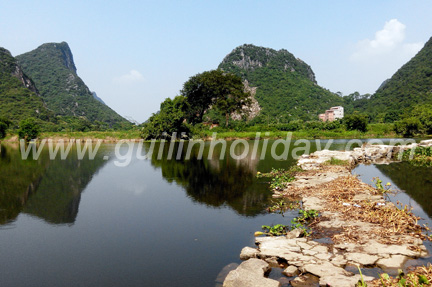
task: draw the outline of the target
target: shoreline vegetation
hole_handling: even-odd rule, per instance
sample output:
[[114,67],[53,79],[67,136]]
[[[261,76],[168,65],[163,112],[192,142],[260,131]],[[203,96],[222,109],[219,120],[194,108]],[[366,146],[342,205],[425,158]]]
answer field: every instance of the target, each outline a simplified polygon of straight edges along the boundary
[[[196,136],[191,138],[195,140],[201,139],[206,141],[211,140],[215,132],[217,139],[233,140],[238,139],[254,140],[259,131],[261,139],[278,139],[285,138],[288,132],[292,132],[292,139],[357,139],[380,138],[402,138],[403,136],[394,132],[392,124],[369,124],[368,130],[365,132],[354,130],[349,131],[345,130],[304,129],[295,131],[283,131],[274,126],[255,128],[244,131],[237,131],[233,129],[218,128],[212,129],[202,129]],[[46,139],[59,140],[79,139],[82,140],[102,140],[105,142],[116,142],[122,140],[141,140],[141,129],[137,129],[110,131],[71,131],[49,132],[41,132],[38,137],[38,140]],[[9,132],[2,141],[9,142],[18,142],[19,138],[16,132]],[[425,138],[431,137],[422,135]]]

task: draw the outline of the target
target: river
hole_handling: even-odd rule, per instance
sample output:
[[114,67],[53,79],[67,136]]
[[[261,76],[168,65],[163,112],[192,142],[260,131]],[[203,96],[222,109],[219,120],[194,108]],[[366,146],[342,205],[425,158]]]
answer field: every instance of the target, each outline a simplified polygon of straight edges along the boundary
[[[156,143],[153,155],[146,160],[132,156],[140,152],[138,144],[131,146],[124,144],[117,149],[115,144],[102,144],[93,160],[85,157],[79,161],[76,145],[66,158],[50,159],[48,149],[44,148],[36,161],[31,158],[22,161],[18,145],[1,145],[0,158],[0,286],[221,286],[216,277],[227,264],[240,264],[239,255],[243,246],[254,246],[253,233],[261,229],[261,225],[289,224],[290,219],[297,215],[296,211],[288,211],[283,218],[280,214],[269,214],[265,209],[272,202],[268,179],[255,177],[257,172],[267,172],[274,168],[288,168],[296,163],[291,153],[296,146],[290,146],[287,159],[276,159],[271,156],[274,140],[266,141],[260,140],[254,157],[253,142],[248,140],[251,147],[244,157],[235,159],[227,154],[232,150],[237,155],[243,154],[246,144],[239,144],[231,149],[233,142],[228,142],[225,152],[220,144],[209,158],[210,142],[203,144],[203,158],[199,159],[199,145],[192,147],[190,159],[183,154],[177,159],[168,157],[172,150],[176,156],[180,144],[176,143],[173,147]],[[432,200],[426,199],[432,196],[431,169],[414,170],[412,176],[405,171],[409,168],[398,165],[375,167],[374,176],[387,176],[400,188],[413,185],[406,179],[416,175],[424,181],[414,180],[419,187],[405,193],[421,216],[430,218],[432,211]],[[312,152],[327,145],[332,149],[343,149],[347,140],[310,142]],[[277,154],[283,154],[284,145],[279,145],[273,150]],[[143,152],[149,151],[151,143],[144,143]],[[119,156],[132,155],[127,158],[119,160]]]

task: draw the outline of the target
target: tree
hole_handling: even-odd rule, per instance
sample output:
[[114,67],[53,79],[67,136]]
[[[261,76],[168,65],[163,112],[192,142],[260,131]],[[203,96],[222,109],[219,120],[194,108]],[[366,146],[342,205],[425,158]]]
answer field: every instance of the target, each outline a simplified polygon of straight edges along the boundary
[[12,122],[5,118],[1,118],[0,116],[0,139],[2,139],[6,136],[7,130],[12,123]]
[[141,137],[146,140],[151,139],[158,139],[163,137],[166,132],[166,137],[170,137],[176,131],[179,135],[182,133],[188,133],[189,129],[185,122],[186,115],[185,111],[188,110],[188,104],[185,97],[181,96],[176,96],[173,100],[169,98],[162,102],[160,106],[160,111],[157,113],[152,115],[142,126]]
[[193,124],[202,122],[203,115],[210,107],[214,107],[224,114],[226,119],[226,125],[228,125],[228,120],[231,113],[240,111],[244,105],[248,105],[250,94],[244,91],[244,86],[240,77],[230,73],[226,73],[221,70],[213,70],[198,74],[190,78],[184,85],[181,94],[186,98],[189,105],[189,110],[187,113],[188,120]]
[[362,132],[366,132],[367,131],[368,121],[368,115],[359,113],[358,112],[354,112],[353,114],[345,116],[344,118],[344,122],[347,130],[357,130]]
[[24,139],[27,141],[29,141],[37,138],[40,132],[40,128],[38,124],[34,118],[27,118],[29,119],[22,120],[19,125],[19,127],[18,134],[20,139]]

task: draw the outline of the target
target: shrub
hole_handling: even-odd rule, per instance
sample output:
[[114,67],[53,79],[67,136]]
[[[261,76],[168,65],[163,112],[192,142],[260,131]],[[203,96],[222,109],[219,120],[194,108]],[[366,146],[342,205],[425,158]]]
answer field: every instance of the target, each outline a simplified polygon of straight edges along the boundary
[[344,122],[347,130],[357,130],[362,132],[366,132],[367,131],[368,121],[368,117],[366,114],[354,113],[353,114],[345,116],[344,118]]
[[40,132],[40,128],[39,125],[34,118],[27,118],[29,119],[22,120],[19,125],[19,127],[18,134],[20,139],[24,139],[27,141],[29,141],[37,138]]
[[403,135],[405,137],[411,137],[415,135],[420,133],[422,128],[422,124],[418,118],[410,117],[411,118],[406,118],[400,121],[397,121],[394,128],[396,133]]

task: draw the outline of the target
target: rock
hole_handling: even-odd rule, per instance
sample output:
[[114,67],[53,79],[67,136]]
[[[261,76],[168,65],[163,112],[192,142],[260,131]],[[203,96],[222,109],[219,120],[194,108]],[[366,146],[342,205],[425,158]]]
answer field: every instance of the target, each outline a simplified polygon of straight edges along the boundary
[[379,258],[379,257],[375,255],[371,255],[363,253],[349,253],[345,254],[345,259],[354,263],[358,263],[364,266],[373,265]]
[[321,253],[314,256],[314,257],[320,260],[328,261],[332,256],[331,254],[327,253],[328,254]]
[[304,273],[306,272],[310,273],[319,277],[322,277],[332,275],[352,276],[352,273],[349,272],[326,261],[325,261],[318,264],[307,264],[300,268],[300,271]]
[[313,209],[318,211],[322,209],[323,207],[323,203],[321,199],[316,197],[304,197],[303,200],[303,207],[305,210],[309,210]]
[[269,264],[262,260],[253,258],[243,262],[234,270],[229,273],[226,278],[223,284],[224,287],[279,287],[282,285],[277,280],[269,279],[264,277],[264,273],[270,270]]
[[[359,275],[350,276],[346,276],[338,274],[334,275],[332,274],[328,274],[320,278],[319,283],[320,286],[342,287],[353,286],[358,286],[356,285],[361,278],[361,276]],[[365,282],[374,280],[375,278],[374,277],[366,276],[363,275],[363,279]]]
[[278,268],[279,266],[279,264],[276,257],[270,257],[263,259],[268,263],[271,268]]
[[285,269],[284,269],[282,273],[288,277],[292,277],[298,275],[299,273],[299,271],[297,267],[293,266],[289,266]]
[[340,255],[336,255],[332,260],[331,258],[331,263],[335,265],[336,266],[344,268],[346,266],[347,262],[347,260],[343,257],[345,256]]
[[379,260],[378,260],[376,264],[381,268],[385,270],[388,269],[398,269],[402,268],[405,262],[408,258],[408,257],[401,255],[392,255],[388,258],[383,258]]
[[291,281],[290,282],[293,287],[306,287],[315,286],[318,284],[319,280],[319,278],[313,275],[309,274],[305,274],[305,275],[300,276]]
[[289,232],[286,236],[286,238],[290,239],[297,238],[301,236],[302,232],[300,229],[297,228]]
[[235,269],[240,265],[236,263],[231,263],[227,265],[219,272],[215,281],[215,282],[218,286],[222,286],[225,279],[229,272]]
[[247,260],[251,258],[256,258],[259,251],[255,248],[248,247],[244,247],[241,252],[240,257],[241,260]]

